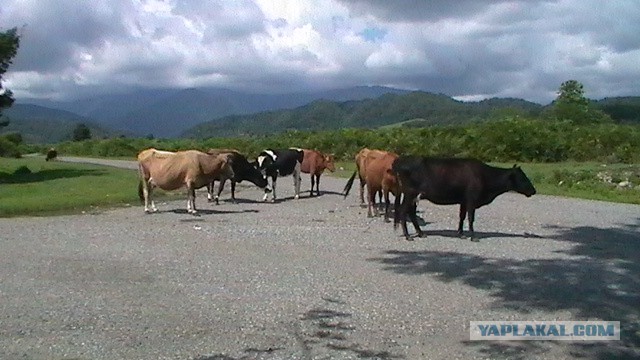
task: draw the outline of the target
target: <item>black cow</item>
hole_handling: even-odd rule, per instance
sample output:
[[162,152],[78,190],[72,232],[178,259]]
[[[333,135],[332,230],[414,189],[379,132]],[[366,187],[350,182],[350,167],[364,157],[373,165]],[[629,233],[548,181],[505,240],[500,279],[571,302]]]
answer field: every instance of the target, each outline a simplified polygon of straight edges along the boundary
[[[231,180],[231,197],[233,202],[235,202],[235,190],[236,184],[246,180],[261,188],[265,189],[265,193],[270,191],[267,181],[259,170],[255,166],[248,162],[247,158],[236,150],[228,149],[211,149],[206,152],[212,154],[229,153],[232,164],[231,165],[235,176],[229,180]],[[224,187],[227,177],[223,178],[216,178],[220,182],[217,194],[213,196],[214,181],[207,185],[208,195],[208,200],[219,204],[219,197]]]
[[436,158],[405,156],[397,159],[392,165],[392,169],[398,177],[403,197],[401,205],[399,197],[396,197],[394,227],[401,222],[404,236],[410,240],[405,219],[408,215],[419,236],[423,235],[417,221],[416,204],[418,198],[426,199],[433,203],[440,205],[460,204],[458,233],[462,236],[464,219],[468,213],[470,238],[473,242],[474,231],[473,226],[475,210],[490,203],[499,195],[509,191],[515,191],[529,197],[535,194],[536,190],[520,167],[506,168],[493,167],[474,159],[444,158]]
[[57,150],[56,152],[55,148],[51,148],[47,151],[45,161],[55,160],[57,157]]
[[[278,176],[285,176],[292,175],[294,180],[295,199],[299,199],[301,178],[300,176],[301,168],[301,164],[304,158],[304,152],[300,149],[290,148],[292,149],[278,149],[280,150],[266,149],[261,152],[257,158],[258,167],[265,177],[265,179],[272,178],[272,201],[276,202],[276,184]],[[268,193],[266,190],[263,199],[266,202]]]

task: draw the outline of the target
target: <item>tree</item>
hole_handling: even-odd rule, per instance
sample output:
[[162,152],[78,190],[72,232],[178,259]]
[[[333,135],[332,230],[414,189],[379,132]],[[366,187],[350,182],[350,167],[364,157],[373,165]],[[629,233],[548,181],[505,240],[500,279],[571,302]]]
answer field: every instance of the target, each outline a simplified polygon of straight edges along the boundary
[[80,123],[74,128],[72,136],[73,141],[81,141],[91,139],[92,135],[91,136],[91,131],[88,126],[83,123]]
[[556,118],[560,120],[569,120],[577,124],[612,122],[611,118],[603,112],[591,106],[589,99],[585,98],[583,84],[575,80],[569,80],[562,83],[558,92],[558,96],[554,103],[553,112]]
[[[13,28],[0,33],[0,117],[2,114],[2,109],[9,107],[14,103],[13,93],[10,90],[3,87],[2,82],[2,77],[12,63],[12,61],[16,54],[19,46],[19,37],[17,34],[17,28]],[[0,121],[0,127],[8,126],[9,120]]]

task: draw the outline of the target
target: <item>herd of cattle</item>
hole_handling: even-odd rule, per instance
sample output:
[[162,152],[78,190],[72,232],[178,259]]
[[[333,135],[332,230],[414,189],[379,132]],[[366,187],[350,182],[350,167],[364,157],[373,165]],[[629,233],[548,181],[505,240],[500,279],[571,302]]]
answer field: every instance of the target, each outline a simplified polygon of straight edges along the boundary
[[[347,196],[357,175],[360,181],[360,202],[364,204],[364,188],[367,188],[368,216],[376,216],[378,212],[375,199],[377,194],[380,206],[384,198],[385,221],[389,221],[390,207],[389,193],[394,194],[394,226],[401,225],[405,239],[411,240],[406,223],[407,217],[415,227],[418,236],[423,236],[416,215],[418,199],[426,199],[435,204],[443,205],[460,204],[458,233],[462,236],[464,220],[468,217],[469,237],[474,240],[473,223],[476,209],[490,203],[499,195],[509,191],[515,191],[529,197],[537,192],[520,167],[506,168],[493,167],[474,159],[420,157],[416,156],[400,156],[390,152],[364,148],[355,157],[356,169],[344,188],[343,195]],[[205,186],[208,190],[208,199],[217,203],[226,181],[231,180],[231,199],[235,202],[235,184],[246,180],[265,190],[263,200],[267,201],[270,193],[272,202],[277,199],[276,186],[278,176],[293,176],[296,200],[300,196],[301,172],[311,174],[311,196],[319,195],[320,177],[324,170],[335,171],[334,157],[314,150],[292,148],[288,149],[267,149],[261,152],[252,163],[245,156],[234,149],[212,149],[206,152],[191,150],[176,152],[161,151],[151,148],[138,153],[139,173],[140,177],[139,194],[146,213],[158,211],[152,197],[152,189],[156,187],[166,190],[187,189],[187,211],[195,215],[195,190]],[[218,192],[214,195],[214,185],[215,180],[219,181]]]

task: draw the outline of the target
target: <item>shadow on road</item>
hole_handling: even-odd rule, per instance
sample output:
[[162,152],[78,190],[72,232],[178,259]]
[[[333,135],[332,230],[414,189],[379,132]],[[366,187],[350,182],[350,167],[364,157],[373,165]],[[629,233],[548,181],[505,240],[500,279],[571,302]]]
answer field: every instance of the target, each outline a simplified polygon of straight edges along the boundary
[[273,353],[274,358],[281,359],[314,359],[318,358],[329,359],[357,358],[366,359],[379,359],[383,360],[404,358],[404,356],[395,354],[389,351],[369,349],[354,341],[352,335],[357,329],[352,322],[352,314],[340,309],[348,304],[344,300],[323,297],[323,306],[313,308],[301,314],[298,320],[292,324],[292,335],[295,340],[295,347],[285,354],[279,350],[286,350],[282,347],[254,348],[247,348],[243,350],[244,355],[235,358],[225,354],[214,354],[196,358],[195,360],[242,360],[255,359],[257,355],[262,359],[268,358]]
[[[525,260],[490,258],[455,252],[425,251],[386,251],[383,257],[368,260],[384,265],[384,269],[398,274],[415,276],[428,275],[444,282],[456,281],[477,289],[489,291],[495,300],[493,307],[509,309],[524,314],[540,310],[553,312],[565,310],[573,313],[574,320],[594,320],[621,321],[621,341],[594,343],[567,343],[573,356],[595,359],[626,358],[640,358],[640,218],[633,224],[621,224],[612,228],[600,228],[587,226],[570,228],[554,227],[555,234],[547,237],[554,240],[571,242],[574,246],[563,253],[579,257],[571,259],[535,259]],[[477,347],[479,352],[495,357],[514,358],[519,351],[524,351],[523,358],[528,354],[547,351],[539,342],[530,341],[506,344],[482,342],[467,342],[468,346]],[[539,240],[530,239],[532,247]],[[544,342],[545,346],[558,343]]]

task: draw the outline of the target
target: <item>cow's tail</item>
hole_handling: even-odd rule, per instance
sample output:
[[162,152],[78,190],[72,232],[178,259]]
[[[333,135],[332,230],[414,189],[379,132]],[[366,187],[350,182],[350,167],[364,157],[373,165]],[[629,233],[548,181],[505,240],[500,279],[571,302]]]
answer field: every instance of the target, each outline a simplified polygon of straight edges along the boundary
[[141,179],[139,180],[138,189],[138,195],[141,202],[142,203],[144,203],[144,199],[143,184],[143,179]]
[[345,198],[347,197],[351,188],[353,184],[358,171],[356,169],[353,174],[349,179],[343,190],[343,194]]
[[138,166],[139,173],[138,194],[140,200],[144,205],[144,186],[143,181],[145,181],[144,169],[142,163],[139,163]]

